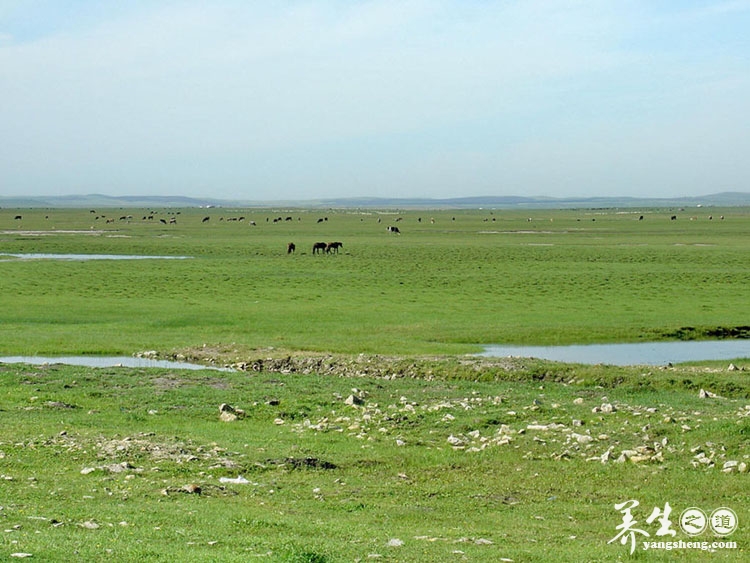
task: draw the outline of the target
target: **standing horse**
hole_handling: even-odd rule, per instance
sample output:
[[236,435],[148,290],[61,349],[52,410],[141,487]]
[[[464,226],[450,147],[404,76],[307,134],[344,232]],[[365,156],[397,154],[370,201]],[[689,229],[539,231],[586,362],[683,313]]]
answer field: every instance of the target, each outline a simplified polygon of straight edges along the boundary
[[315,242],[312,248],[312,253],[315,254],[319,253],[326,250],[327,246],[328,245],[324,242]]
[[296,249],[296,245],[292,242],[290,242],[289,244],[288,242],[287,253],[290,254],[294,253]]
[[342,242],[331,242],[327,244],[326,249],[325,248],[326,253],[335,252],[333,253],[338,253],[340,248],[344,246]]

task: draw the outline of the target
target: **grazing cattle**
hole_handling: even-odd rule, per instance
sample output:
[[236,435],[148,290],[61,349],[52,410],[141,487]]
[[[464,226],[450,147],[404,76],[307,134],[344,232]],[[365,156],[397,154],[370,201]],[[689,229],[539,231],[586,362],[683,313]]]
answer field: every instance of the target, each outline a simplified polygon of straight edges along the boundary
[[323,218],[319,218],[317,221],[317,223],[321,223],[325,220]]
[[14,219],[17,220],[22,220],[22,216],[20,215],[16,215]]
[[257,226],[256,222],[253,220],[252,219],[249,223],[249,225],[253,226]]
[[328,245],[324,242],[315,242],[312,248],[312,253],[315,254],[319,253],[326,250],[327,246]]
[[177,220],[176,222],[176,217],[171,217],[169,221],[170,224],[176,224]]
[[333,253],[338,253],[340,248],[344,246],[342,242],[329,242],[326,248],[326,253],[335,252]]
[[672,215],[670,219],[671,220],[673,221],[677,219],[677,216],[676,215]]
[[387,231],[392,233],[401,234],[401,233],[398,227],[392,226],[388,226],[387,229]]
[[640,215],[638,220],[641,221],[645,218],[644,217],[643,215]]
[[290,254],[294,253],[296,249],[296,245],[292,242],[290,242],[289,244],[288,242],[287,253]]
[[205,223],[209,221],[211,217],[207,216],[202,219],[202,223]]
[[161,223],[166,225],[167,223],[168,222],[164,219],[160,219],[160,221]]

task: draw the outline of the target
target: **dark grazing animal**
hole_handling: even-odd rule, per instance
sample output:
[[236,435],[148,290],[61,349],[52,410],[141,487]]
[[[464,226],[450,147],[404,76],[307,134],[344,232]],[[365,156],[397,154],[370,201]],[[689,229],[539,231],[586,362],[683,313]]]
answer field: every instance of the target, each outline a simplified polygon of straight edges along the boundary
[[320,251],[325,251],[327,247],[327,243],[323,242],[315,242],[312,248],[312,253],[315,254],[322,252]]
[[288,242],[287,253],[290,254],[294,253],[296,249],[296,245],[292,242],[290,242],[289,244]]
[[387,231],[392,233],[401,234],[401,233],[398,227],[392,226],[388,226],[387,229]]
[[327,244],[326,249],[326,253],[332,253],[330,252],[338,253],[340,248],[344,246],[342,242],[331,242]]

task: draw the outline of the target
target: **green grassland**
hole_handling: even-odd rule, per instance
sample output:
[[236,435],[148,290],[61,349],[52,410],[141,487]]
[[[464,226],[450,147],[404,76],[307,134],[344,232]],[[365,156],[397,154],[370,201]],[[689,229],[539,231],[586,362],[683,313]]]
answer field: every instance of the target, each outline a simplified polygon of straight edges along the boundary
[[[750,209],[732,208],[688,212],[661,210],[633,212],[609,210],[553,211],[432,211],[384,212],[349,210],[163,210],[150,221],[147,210],[104,210],[114,223],[86,210],[0,210],[0,253],[87,253],[191,256],[190,260],[104,261],[78,262],[2,260],[0,283],[0,353],[128,353],[232,342],[249,349],[271,346],[288,349],[362,353],[469,353],[488,343],[538,344],[633,341],[669,338],[687,326],[701,331],[747,325],[750,314]],[[339,255],[313,255],[310,248],[315,241],[340,241],[345,244]],[[386,225],[399,225],[401,235],[386,233]],[[286,255],[287,242],[296,242],[297,254]],[[175,217],[173,226],[158,221]]]
[[[236,373],[14,366],[0,367],[0,507],[0,555],[31,553],[35,560],[202,561],[364,561],[377,555],[384,561],[542,561],[612,561],[633,559],[645,561],[739,561],[748,555],[748,474],[722,472],[724,462],[746,460],[750,413],[746,398],[699,399],[697,392],[670,388],[668,380],[696,379],[694,371],[675,369],[645,375],[630,368],[610,368],[611,382],[593,386],[596,369],[546,365],[547,378],[529,366],[497,374],[497,380],[481,382],[462,379],[390,379],[270,373]],[[691,540],[678,529],[678,514],[694,505],[708,511],[724,506],[735,509],[742,526],[727,539],[738,542],[739,550],[642,551],[640,541],[633,557],[615,538],[622,516],[613,506],[631,498],[641,503],[634,515],[651,540]],[[645,520],[655,506],[662,509],[669,502],[677,537],[658,538]],[[247,412],[235,422],[220,422],[218,406],[225,401]],[[645,460],[616,461],[624,450],[649,452]],[[362,405],[347,405],[348,395],[363,396]],[[731,377],[724,369],[713,369],[716,381]],[[242,475],[247,484],[222,483]],[[554,383],[562,374],[574,383]],[[698,540],[717,541],[709,532]],[[697,461],[702,452],[712,463]],[[747,395],[747,382],[736,394]]]
[[[0,365],[0,561],[28,553],[33,561],[265,561],[317,563],[339,561],[745,561],[750,543],[748,359],[709,362],[655,368],[571,365],[528,359],[480,359],[468,356],[486,343],[546,344],[701,338],[741,331],[750,324],[750,208],[673,210],[409,210],[211,209],[151,210],[0,209],[0,355],[130,354],[146,350],[208,363],[243,363],[244,372]],[[679,514],[688,507],[734,509],[740,526],[729,538],[738,549],[642,550],[640,534],[634,555],[615,538],[623,519],[614,504],[638,499],[633,515],[652,541],[692,541],[679,527]],[[16,259],[13,253],[67,253],[190,256],[186,260],[72,261]],[[658,537],[659,522],[645,523],[652,510],[668,504],[675,536]],[[340,254],[312,255],[315,241],[342,241]],[[219,406],[225,402],[245,412],[236,421],[220,421]],[[708,530],[696,541],[722,540]],[[285,252],[290,241],[298,246],[294,256]],[[386,232],[386,226],[399,226],[401,235]]]

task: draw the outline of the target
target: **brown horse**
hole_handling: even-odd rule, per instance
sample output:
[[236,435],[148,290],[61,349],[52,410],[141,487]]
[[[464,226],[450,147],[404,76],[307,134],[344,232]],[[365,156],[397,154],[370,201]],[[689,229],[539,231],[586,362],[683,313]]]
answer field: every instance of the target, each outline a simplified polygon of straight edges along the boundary
[[326,249],[325,248],[326,253],[332,253],[330,252],[338,253],[340,248],[344,246],[342,242],[331,242],[327,244]]
[[312,253],[315,254],[319,253],[326,250],[327,246],[328,245],[324,242],[315,242],[312,248]]

